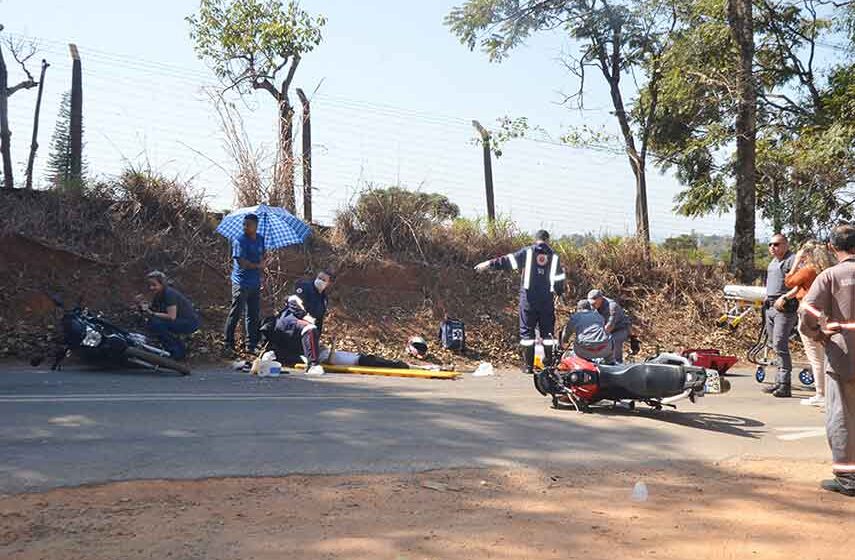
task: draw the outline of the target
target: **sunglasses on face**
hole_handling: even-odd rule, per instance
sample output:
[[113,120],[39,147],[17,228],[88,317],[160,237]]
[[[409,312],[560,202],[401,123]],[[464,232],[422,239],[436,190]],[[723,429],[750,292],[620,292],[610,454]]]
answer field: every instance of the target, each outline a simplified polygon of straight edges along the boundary
[[771,242],[773,243],[769,243],[769,247],[776,247],[781,245],[781,243],[779,242]]

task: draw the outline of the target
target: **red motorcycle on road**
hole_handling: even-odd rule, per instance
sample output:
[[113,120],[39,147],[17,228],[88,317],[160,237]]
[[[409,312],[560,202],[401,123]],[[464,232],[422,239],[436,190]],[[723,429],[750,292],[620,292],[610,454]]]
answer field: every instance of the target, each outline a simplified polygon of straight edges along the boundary
[[611,365],[588,361],[569,351],[564,353],[557,365],[548,367],[533,375],[535,388],[543,395],[551,397],[554,408],[574,408],[580,412],[589,412],[593,404],[610,401],[615,406],[623,404],[633,410],[637,401],[658,410],[666,406],[675,408],[674,403],[688,398],[691,402],[704,395],[726,393],[731,385],[714,370],[691,365],[687,359],[673,354],[661,354],[642,363]]

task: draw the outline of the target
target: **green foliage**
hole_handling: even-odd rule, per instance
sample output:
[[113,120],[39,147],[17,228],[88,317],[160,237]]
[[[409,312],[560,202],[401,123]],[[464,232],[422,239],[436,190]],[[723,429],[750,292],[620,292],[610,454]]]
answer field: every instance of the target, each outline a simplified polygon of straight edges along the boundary
[[[497,119],[498,127],[488,131],[490,136],[490,149],[496,158],[500,158],[503,154],[503,147],[508,141],[523,138],[528,134],[530,128],[527,117],[521,117],[513,118],[507,115]],[[472,141],[475,145],[481,145],[483,140],[480,134],[477,134]],[[539,127],[532,127],[532,130],[540,130]]]
[[285,6],[281,0],[202,0],[198,14],[187,17],[197,55],[210,63],[215,74],[242,92],[261,87],[265,81],[272,82],[280,71],[290,65],[289,72],[293,72],[300,57],[314,49],[322,40],[321,29],[327,21],[323,16],[314,17],[301,9],[297,0],[290,0]]
[[84,156],[82,164],[80,185],[76,184],[77,180],[72,180],[71,165],[71,97],[70,90],[63,93],[52,137],[48,156],[46,177],[51,187],[56,188],[79,191],[87,183],[88,165]]

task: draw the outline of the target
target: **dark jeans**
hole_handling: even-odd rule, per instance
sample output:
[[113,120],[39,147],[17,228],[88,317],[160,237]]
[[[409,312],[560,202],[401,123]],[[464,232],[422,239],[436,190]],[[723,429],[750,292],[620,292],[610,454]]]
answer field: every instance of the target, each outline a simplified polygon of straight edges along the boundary
[[798,317],[796,313],[792,312],[779,312],[774,307],[770,307],[766,312],[766,327],[769,340],[769,345],[777,354],[779,362],[779,369],[776,379],[776,383],[791,384],[791,379],[792,364],[789,346],[789,339],[792,332],[798,321]]
[[247,339],[247,347],[249,351],[254,352],[258,343],[259,334],[260,288],[256,287],[252,288],[242,287],[237,284],[232,284],[232,301],[228,317],[225,326],[225,343],[228,348],[234,348],[234,338],[236,327],[242,316],[246,310],[245,334]]
[[183,334],[190,334],[199,329],[199,323],[198,319],[183,319],[179,318],[174,321],[157,317],[151,317],[148,322],[148,328],[159,340],[164,349],[170,353],[170,357],[174,359],[181,359],[185,357],[186,353],[186,348],[182,340],[176,335]]

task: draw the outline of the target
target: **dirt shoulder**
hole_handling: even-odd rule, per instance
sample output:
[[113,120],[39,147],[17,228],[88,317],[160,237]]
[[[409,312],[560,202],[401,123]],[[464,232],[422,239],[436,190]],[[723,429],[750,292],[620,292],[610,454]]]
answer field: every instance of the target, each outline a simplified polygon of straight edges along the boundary
[[[596,471],[548,472],[537,470],[449,470],[415,474],[339,476],[291,476],[280,478],[129,482],[0,498],[0,557],[12,560],[46,559],[183,558],[228,559],[330,558],[401,559],[442,558],[601,558],[744,559],[811,558],[829,560],[849,558],[855,540],[850,525],[855,516],[855,500],[818,491],[818,480],[828,475],[828,464],[763,460],[735,460],[715,465],[689,463],[667,467]],[[650,491],[646,503],[631,500],[632,487],[643,480]]]

